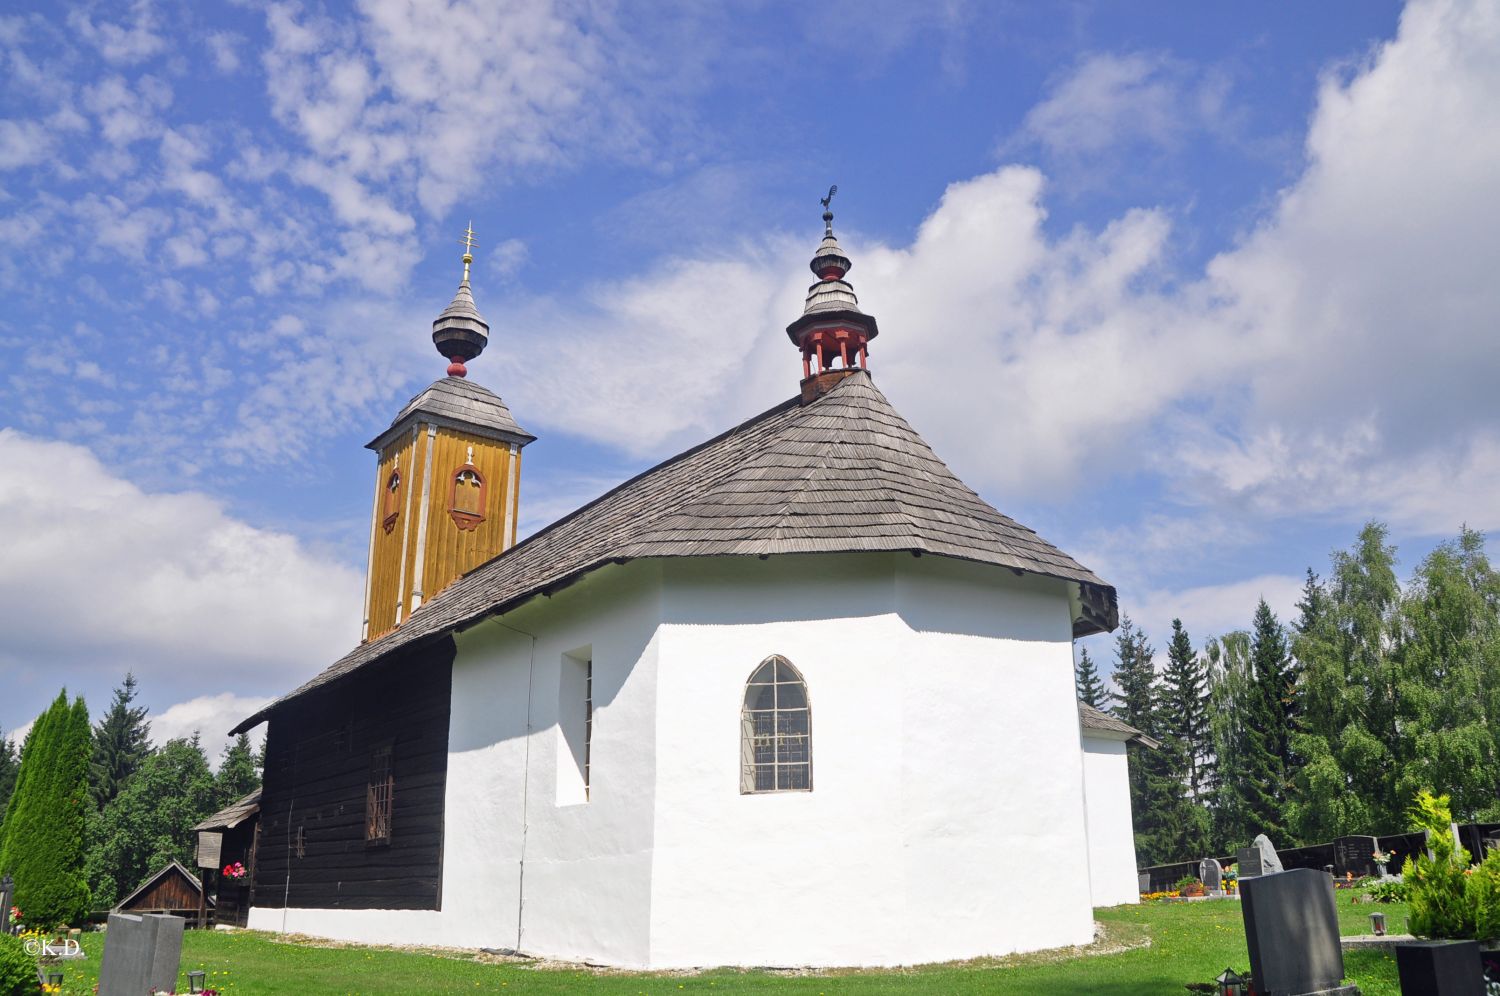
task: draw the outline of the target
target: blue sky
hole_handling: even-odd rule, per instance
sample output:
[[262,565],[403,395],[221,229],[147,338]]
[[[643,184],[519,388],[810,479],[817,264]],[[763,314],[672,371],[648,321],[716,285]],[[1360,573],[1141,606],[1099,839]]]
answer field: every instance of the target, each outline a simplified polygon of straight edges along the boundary
[[1299,5],[898,3],[847,6],[507,2],[204,5],[143,0],[132,4],[11,5],[0,26],[0,388],[0,730],[22,727],[63,683],[100,708],[127,667],[136,670],[161,734],[218,729],[338,657],[356,639],[373,458],[362,446],[443,366],[427,333],[459,277],[457,236],[471,217],[479,238],[474,294],[492,326],[491,347],[470,368],[540,440],[528,448],[521,505],[531,530],[628,475],[794,393],[801,366],[781,330],[798,312],[828,184],[861,302],[882,321],[871,364],[878,383],[956,471],[990,500],[1118,584],[1123,607],[1158,635],[1180,614],[1197,640],[1246,623],[1260,593],[1287,612],[1306,566],[1321,568],[1369,517],[1389,522],[1407,568],[1462,524],[1494,530],[1500,474],[1495,316],[1500,314],[1500,16],[1493,4],[1457,0]]

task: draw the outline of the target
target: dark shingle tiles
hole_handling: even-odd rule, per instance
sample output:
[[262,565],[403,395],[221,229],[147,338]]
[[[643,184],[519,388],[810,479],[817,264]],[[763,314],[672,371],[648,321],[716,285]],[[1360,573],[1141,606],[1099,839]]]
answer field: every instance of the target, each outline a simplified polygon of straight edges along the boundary
[[[358,648],[294,692],[239,725],[247,729],[278,704],[346,674],[405,645],[460,628],[611,561],[647,557],[734,556],[865,551],[920,551],[993,564],[1100,587],[1112,607],[1115,593],[1094,574],[1025,527],[995,510],[951,473],[864,374],[854,374],[807,406],[794,399],[634,478],[459,579],[413,614],[402,627]],[[438,382],[409,406],[464,394],[475,385],[452,379]]]

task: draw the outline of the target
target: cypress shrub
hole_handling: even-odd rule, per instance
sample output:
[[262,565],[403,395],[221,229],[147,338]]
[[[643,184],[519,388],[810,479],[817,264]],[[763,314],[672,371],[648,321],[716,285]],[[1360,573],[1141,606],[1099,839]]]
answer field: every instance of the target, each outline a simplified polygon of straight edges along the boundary
[[89,799],[89,765],[92,748],[92,735],[86,706],[80,697],[69,706],[65,690],[36,722],[23,747],[16,788],[7,807],[3,838],[0,842],[0,871],[14,875],[16,904],[27,913],[28,924],[44,929],[80,920],[87,911],[90,897],[84,873],[84,831]]

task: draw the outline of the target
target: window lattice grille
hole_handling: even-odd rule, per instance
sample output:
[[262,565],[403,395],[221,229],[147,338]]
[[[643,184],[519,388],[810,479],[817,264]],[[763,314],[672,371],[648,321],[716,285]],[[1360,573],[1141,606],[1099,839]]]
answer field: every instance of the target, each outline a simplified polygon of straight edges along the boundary
[[392,748],[388,745],[377,748],[372,752],[370,777],[367,792],[366,841],[390,841],[394,780],[392,761]]
[[810,707],[805,682],[787,659],[776,656],[762,662],[747,684],[742,714],[742,792],[810,791],[812,787],[811,762]]

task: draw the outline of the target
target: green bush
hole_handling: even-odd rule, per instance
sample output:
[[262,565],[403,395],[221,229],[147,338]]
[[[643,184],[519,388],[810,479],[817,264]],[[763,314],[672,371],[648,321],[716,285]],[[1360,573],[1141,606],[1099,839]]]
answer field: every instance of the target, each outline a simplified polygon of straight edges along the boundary
[[1399,903],[1408,901],[1408,889],[1405,881],[1395,880],[1379,881],[1370,883],[1366,893],[1371,900],[1380,903]]
[[1407,887],[1410,908],[1409,925],[1412,933],[1425,938],[1468,939],[1476,936],[1474,911],[1466,887],[1468,852],[1457,846],[1451,834],[1451,815],[1448,795],[1436,796],[1426,790],[1420,790],[1409,811],[1414,828],[1429,831],[1428,847],[1431,853],[1407,858],[1403,866],[1403,878]]
[[1468,877],[1466,892],[1474,917],[1476,938],[1486,941],[1500,939],[1500,851],[1491,850],[1483,861]]
[[29,996],[38,990],[36,966],[36,960],[26,954],[21,940],[13,935],[0,934],[0,996]]

